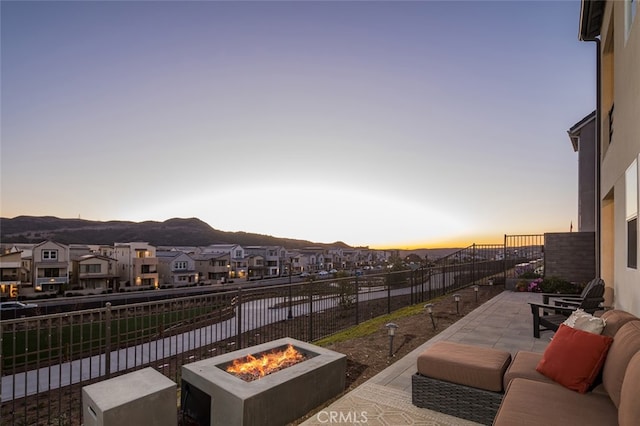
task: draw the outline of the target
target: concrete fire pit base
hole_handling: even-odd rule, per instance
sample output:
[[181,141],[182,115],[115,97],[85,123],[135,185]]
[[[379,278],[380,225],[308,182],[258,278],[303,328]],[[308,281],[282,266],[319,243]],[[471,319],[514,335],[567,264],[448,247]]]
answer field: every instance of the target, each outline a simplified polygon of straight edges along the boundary
[[[290,338],[284,338],[182,366],[181,401],[185,418],[194,423],[226,426],[237,425],[249,426],[286,424],[304,415],[316,407],[343,391],[345,385],[346,355]],[[305,355],[307,359],[299,363],[251,382],[247,382],[223,370],[235,359],[242,358],[249,354],[255,355],[286,347],[289,343]]]

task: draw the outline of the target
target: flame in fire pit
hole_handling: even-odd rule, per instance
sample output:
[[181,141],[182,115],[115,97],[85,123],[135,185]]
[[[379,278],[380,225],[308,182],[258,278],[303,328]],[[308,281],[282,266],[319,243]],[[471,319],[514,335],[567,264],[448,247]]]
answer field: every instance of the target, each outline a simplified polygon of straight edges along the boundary
[[233,360],[232,365],[228,366],[226,371],[236,375],[246,381],[252,381],[264,376],[283,369],[293,365],[304,360],[305,356],[294,348],[290,343],[285,350],[275,351],[264,354],[258,358],[250,354],[243,358]]

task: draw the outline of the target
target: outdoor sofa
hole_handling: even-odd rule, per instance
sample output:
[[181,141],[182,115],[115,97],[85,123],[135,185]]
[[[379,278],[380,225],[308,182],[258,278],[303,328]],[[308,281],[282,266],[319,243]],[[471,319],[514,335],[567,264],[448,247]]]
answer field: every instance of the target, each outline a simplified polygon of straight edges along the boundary
[[624,311],[612,310],[603,313],[600,317],[606,325],[600,334],[585,331],[562,324],[544,353],[520,351],[516,354],[504,376],[505,393],[493,423],[494,426],[522,425],[527,426],[579,425],[584,426],[592,425],[603,426],[609,425],[632,426],[640,425],[640,319]]
[[618,310],[609,310],[595,316],[579,310],[568,317],[566,323],[562,324],[543,353],[520,351],[512,358],[509,352],[480,346],[441,341],[426,349],[417,359],[417,371],[412,377],[412,401],[414,405],[488,425],[501,426],[523,425],[528,426],[605,425],[640,426],[640,327],[640,319],[630,313]]

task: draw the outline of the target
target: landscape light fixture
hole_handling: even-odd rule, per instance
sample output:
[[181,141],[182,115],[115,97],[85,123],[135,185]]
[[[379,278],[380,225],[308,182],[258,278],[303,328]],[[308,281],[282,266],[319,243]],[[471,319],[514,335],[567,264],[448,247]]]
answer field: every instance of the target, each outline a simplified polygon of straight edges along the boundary
[[458,316],[460,313],[459,309],[460,295],[458,294],[454,294],[454,299],[456,303],[456,310]]
[[389,341],[389,357],[393,357],[393,341],[395,334],[395,332],[398,327],[398,325],[394,323],[388,323],[387,322],[386,327],[388,329]]
[[478,302],[478,297],[479,287],[480,286],[476,285],[474,287],[475,297],[475,301],[477,305]]
[[436,330],[436,326],[435,321],[433,315],[433,306],[435,306],[431,303],[429,303],[424,306],[428,313],[432,322],[433,330]]

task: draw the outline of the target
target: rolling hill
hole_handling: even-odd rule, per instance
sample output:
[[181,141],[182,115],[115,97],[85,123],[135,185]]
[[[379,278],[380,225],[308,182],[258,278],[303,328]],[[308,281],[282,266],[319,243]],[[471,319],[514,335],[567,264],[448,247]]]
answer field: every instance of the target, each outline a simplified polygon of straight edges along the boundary
[[37,243],[47,240],[52,240],[65,244],[111,244],[118,242],[144,241],[152,245],[179,246],[203,246],[213,244],[237,244],[245,246],[260,245],[276,245],[294,249],[313,246],[350,247],[342,242],[326,244],[294,239],[280,238],[268,235],[240,232],[227,232],[215,229],[206,223],[196,218],[173,218],[163,222],[151,221],[140,222],[118,221],[110,221],[104,222],[79,219],[67,219],[48,216],[41,217],[29,216],[20,216],[13,218],[0,218],[0,243]]

